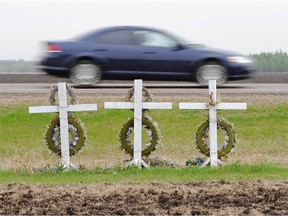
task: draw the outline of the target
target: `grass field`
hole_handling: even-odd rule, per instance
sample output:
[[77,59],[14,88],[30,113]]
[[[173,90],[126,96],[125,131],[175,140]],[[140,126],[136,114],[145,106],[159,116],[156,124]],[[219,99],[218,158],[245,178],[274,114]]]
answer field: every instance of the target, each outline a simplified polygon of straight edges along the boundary
[[253,165],[243,165],[235,164],[222,167],[214,168],[205,167],[207,168],[194,167],[180,168],[160,167],[156,167],[149,169],[140,169],[136,167],[119,168],[119,167],[107,169],[99,168],[88,169],[77,171],[72,170],[63,173],[61,169],[52,169],[44,172],[36,171],[32,172],[22,171],[14,171],[12,170],[0,172],[0,182],[3,184],[13,183],[42,184],[47,184],[51,185],[60,184],[74,184],[113,183],[163,183],[167,182],[174,183],[183,183],[199,181],[203,182],[220,181],[239,181],[264,180],[275,181],[288,180],[288,172],[287,168],[280,167],[273,165],[265,164]]
[[[266,163],[282,166],[287,166],[288,160],[286,156],[288,135],[288,104],[263,104],[261,105],[252,105],[245,111],[219,111],[218,115],[227,119],[234,124],[235,130],[237,134],[237,144],[234,152],[230,153],[226,163],[229,164],[236,164],[254,165]],[[55,166],[59,161],[58,156],[49,153],[47,148],[43,143],[43,135],[51,119],[56,114],[28,114],[28,105],[10,105],[0,107],[0,128],[1,133],[0,144],[1,169],[22,169],[26,170],[50,166]],[[123,165],[123,160],[129,159],[129,156],[123,153],[119,148],[118,134],[122,126],[128,119],[132,117],[133,113],[128,110],[108,110],[100,109],[96,112],[76,113],[76,116],[84,123],[88,133],[88,141],[86,146],[81,153],[73,157],[72,161],[87,168],[100,167],[105,168],[109,168]],[[175,105],[172,110],[153,110],[148,113],[158,123],[162,137],[161,143],[156,150],[150,157],[160,157],[174,162],[180,166],[184,166],[186,161],[189,159],[202,156],[198,151],[194,143],[196,129],[207,117],[207,111],[201,111],[179,110]]]

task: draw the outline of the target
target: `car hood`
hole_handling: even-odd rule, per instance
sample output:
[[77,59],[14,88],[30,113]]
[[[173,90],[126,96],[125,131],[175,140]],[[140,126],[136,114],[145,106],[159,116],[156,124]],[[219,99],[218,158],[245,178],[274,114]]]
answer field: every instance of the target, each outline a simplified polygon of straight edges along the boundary
[[189,44],[188,49],[191,49],[196,50],[200,52],[207,53],[211,54],[220,55],[224,57],[231,56],[246,56],[238,52],[222,49],[215,48],[211,47],[209,47],[202,45],[190,45]]

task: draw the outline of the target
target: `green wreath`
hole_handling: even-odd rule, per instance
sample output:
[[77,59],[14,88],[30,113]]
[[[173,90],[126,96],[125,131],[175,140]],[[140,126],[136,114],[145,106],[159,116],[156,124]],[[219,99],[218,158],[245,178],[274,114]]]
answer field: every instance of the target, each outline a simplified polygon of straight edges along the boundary
[[[147,88],[143,87],[142,88],[142,93],[144,101],[145,102],[152,102],[153,98],[153,96],[149,91]],[[134,95],[134,87],[132,87],[128,92],[126,97],[126,101],[128,102],[132,102],[132,99]]]
[[[68,123],[69,143],[69,150],[70,156],[72,156],[78,153],[82,148],[85,144],[87,137],[86,131],[82,123],[70,114],[69,113],[68,119]],[[45,134],[44,140],[47,147],[53,152],[61,156],[61,149],[60,128],[60,121],[59,116],[56,116],[55,118],[51,120],[51,123],[48,128]]]
[[[224,138],[224,143],[216,148],[218,148],[218,158],[221,158],[227,155],[234,147],[236,143],[236,134],[233,128],[233,125],[227,120],[223,118],[218,118],[217,121],[217,127],[218,131],[219,129],[223,131],[225,135]],[[208,142],[209,136],[209,119],[208,119],[199,126],[197,130],[196,135],[195,143],[200,152],[201,152],[207,156],[210,156],[210,147]]]
[[[160,140],[160,131],[156,123],[151,119],[153,118],[146,116],[148,115],[143,115],[142,122],[142,127],[146,129],[146,131],[150,138],[149,142],[145,144],[145,147],[142,151],[142,156],[149,156],[156,148]],[[134,129],[134,118],[130,118],[123,126],[119,134],[119,140],[121,143],[121,147],[124,151],[132,156],[134,155],[133,149],[134,145],[131,140],[132,133]]]
[[[77,104],[76,96],[74,90],[75,89],[66,84],[66,88],[69,95],[70,97],[70,101],[72,105]],[[58,86],[54,86],[56,87],[52,87],[50,92],[49,95],[49,100],[51,105],[56,105],[56,101],[55,97],[57,92],[58,92]]]
[[[147,88],[143,87],[142,88],[142,96],[143,96],[142,100],[145,102],[152,102],[153,98],[153,96]],[[128,92],[126,96],[126,102],[132,102],[134,100],[133,95],[134,97],[134,92],[135,88],[133,86]],[[144,114],[150,110],[147,109],[142,109],[142,111]]]

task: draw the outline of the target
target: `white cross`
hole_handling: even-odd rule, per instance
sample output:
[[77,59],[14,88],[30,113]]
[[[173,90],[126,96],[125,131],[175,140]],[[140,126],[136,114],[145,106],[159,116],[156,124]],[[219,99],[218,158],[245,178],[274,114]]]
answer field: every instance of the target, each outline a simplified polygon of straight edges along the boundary
[[134,153],[134,157],[130,164],[137,165],[135,166],[141,167],[141,165],[148,167],[148,166],[142,159],[142,148],[141,150],[142,142],[142,109],[172,109],[172,103],[160,103],[146,102],[142,102],[142,80],[135,80],[134,83],[134,103],[130,102],[105,102],[104,104],[104,108],[107,109],[134,109],[134,150],[133,148]]
[[223,109],[227,110],[230,109],[234,110],[239,109],[247,109],[247,104],[245,103],[215,103],[217,102],[216,93],[216,80],[209,80],[209,88],[210,102],[208,106],[207,103],[179,103],[179,108],[182,109],[209,109],[209,127],[210,149],[210,158],[203,164],[206,165],[210,162],[211,167],[212,166],[217,166],[217,164],[222,162],[218,160],[217,145],[217,109]]
[[68,123],[68,112],[83,111],[92,111],[97,110],[97,104],[87,104],[73,105],[69,105],[67,104],[66,83],[58,83],[58,90],[59,106],[53,105],[55,106],[43,106],[29,107],[29,113],[48,113],[59,112],[60,124],[60,128],[61,150],[62,165],[66,168],[72,167],[75,168],[73,164],[70,162],[69,145]]

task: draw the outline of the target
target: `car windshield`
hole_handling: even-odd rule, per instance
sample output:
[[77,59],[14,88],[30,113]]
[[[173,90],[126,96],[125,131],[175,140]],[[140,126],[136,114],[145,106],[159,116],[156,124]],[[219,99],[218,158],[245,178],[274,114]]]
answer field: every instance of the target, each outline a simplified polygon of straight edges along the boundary
[[191,47],[197,47],[202,46],[202,47],[205,45],[201,44],[200,44],[193,42],[190,41],[185,38],[185,39],[179,36],[169,32],[166,32],[167,36],[168,35],[175,40],[180,44]]

